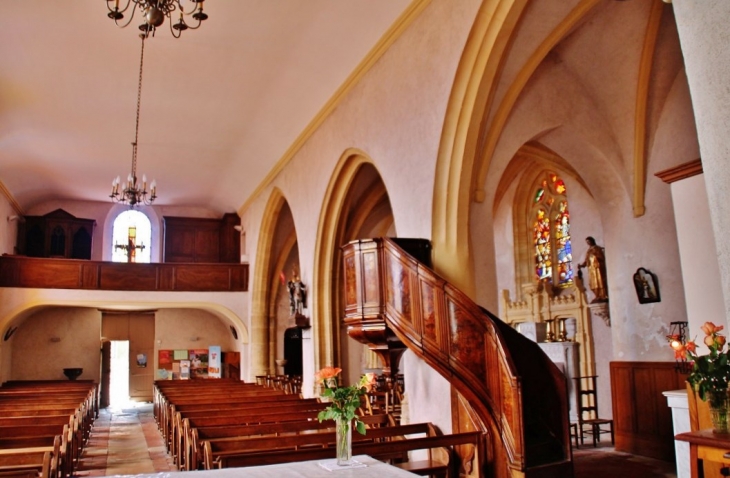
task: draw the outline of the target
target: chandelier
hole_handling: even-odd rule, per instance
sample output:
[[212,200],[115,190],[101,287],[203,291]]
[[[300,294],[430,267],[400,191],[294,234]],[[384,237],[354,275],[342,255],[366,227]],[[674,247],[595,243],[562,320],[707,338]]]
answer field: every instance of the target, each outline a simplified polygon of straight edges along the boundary
[[139,124],[141,96],[143,66],[144,52],[144,42],[147,37],[145,34],[140,34],[142,42],[140,62],[137,101],[135,133],[135,141],[131,143],[133,148],[131,173],[128,176],[120,192],[120,178],[118,175],[112,182],[112,191],[110,197],[112,201],[127,204],[132,207],[142,204],[149,205],[156,199],[156,180],[151,181],[149,192],[146,175],[143,174],[141,182],[137,179],[137,148]]
[[[192,5],[192,9],[186,11],[183,5],[185,0],[126,0],[126,5],[120,10],[119,6],[120,0],[106,0],[109,12],[107,16],[123,29],[133,21],[135,12],[139,9],[144,21],[139,28],[146,37],[150,35],[154,36],[156,29],[163,24],[166,16],[169,20],[171,34],[178,39],[182,32],[188,29],[196,29],[200,27],[203,21],[209,17],[203,11],[204,0],[187,0]],[[193,27],[185,22],[185,16],[190,16],[198,22]],[[122,22],[125,13],[131,6],[132,10],[127,23]],[[172,13],[179,11],[179,21],[173,25]]]

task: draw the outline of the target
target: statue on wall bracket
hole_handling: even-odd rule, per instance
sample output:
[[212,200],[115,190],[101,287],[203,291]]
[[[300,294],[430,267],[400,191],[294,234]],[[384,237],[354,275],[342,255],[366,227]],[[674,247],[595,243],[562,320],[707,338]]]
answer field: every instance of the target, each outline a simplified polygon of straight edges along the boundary
[[307,328],[309,327],[309,318],[302,313],[307,306],[307,287],[301,280],[296,269],[296,267],[292,272],[292,277],[287,283],[287,288],[289,292],[290,309],[290,313],[298,327]]
[[594,295],[594,299],[590,303],[599,303],[608,301],[608,292],[606,276],[606,268],[605,251],[603,247],[598,245],[593,237],[590,236],[586,238],[586,242],[589,246],[583,262],[579,264],[579,270],[578,275],[582,280],[582,269],[587,267],[588,277],[588,284]]

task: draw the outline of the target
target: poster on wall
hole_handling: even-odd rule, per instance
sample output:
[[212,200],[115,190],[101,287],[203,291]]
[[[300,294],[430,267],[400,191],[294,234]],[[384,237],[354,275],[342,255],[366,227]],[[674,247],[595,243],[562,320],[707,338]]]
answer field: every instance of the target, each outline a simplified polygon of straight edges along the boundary
[[208,378],[221,378],[221,346],[209,346],[208,353]]
[[208,349],[196,349],[189,351],[190,373],[190,378],[208,378]]
[[179,366],[180,372],[179,372],[181,381],[182,380],[189,379],[191,378],[191,361],[189,360],[182,360],[179,362]]

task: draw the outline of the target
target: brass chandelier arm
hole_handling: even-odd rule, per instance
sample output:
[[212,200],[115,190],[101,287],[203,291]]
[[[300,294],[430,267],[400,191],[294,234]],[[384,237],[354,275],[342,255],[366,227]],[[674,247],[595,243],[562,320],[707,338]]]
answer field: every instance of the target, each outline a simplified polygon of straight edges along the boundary
[[[139,28],[145,36],[154,35],[157,29],[164,21],[165,17],[169,20],[171,33],[176,39],[181,36],[182,31],[189,29],[194,30],[199,28],[208,15],[203,12],[204,0],[191,0],[192,8],[187,12],[180,0],[128,0],[123,8],[119,8],[119,0],[107,0],[108,16],[121,28],[127,27],[132,21],[137,8],[141,10],[144,21]],[[198,23],[193,26],[185,23],[184,16],[192,16]],[[120,21],[125,18],[125,14],[130,7],[132,7],[130,18],[126,23],[121,24]],[[178,22],[173,24],[172,14],[178,10],[180,17]],[[115,7],[111,7],[113,1]]]

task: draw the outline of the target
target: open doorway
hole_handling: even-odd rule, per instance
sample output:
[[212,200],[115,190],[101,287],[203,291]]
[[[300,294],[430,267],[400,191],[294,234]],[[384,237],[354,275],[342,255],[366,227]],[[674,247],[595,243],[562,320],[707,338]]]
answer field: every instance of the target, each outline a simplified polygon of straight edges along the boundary
[[109,402],[110,406],[118,408],[125,406],[130,402],[129,387],[129,340],[111,340],[110,359],[110,383],[109,387],[110,393]]

